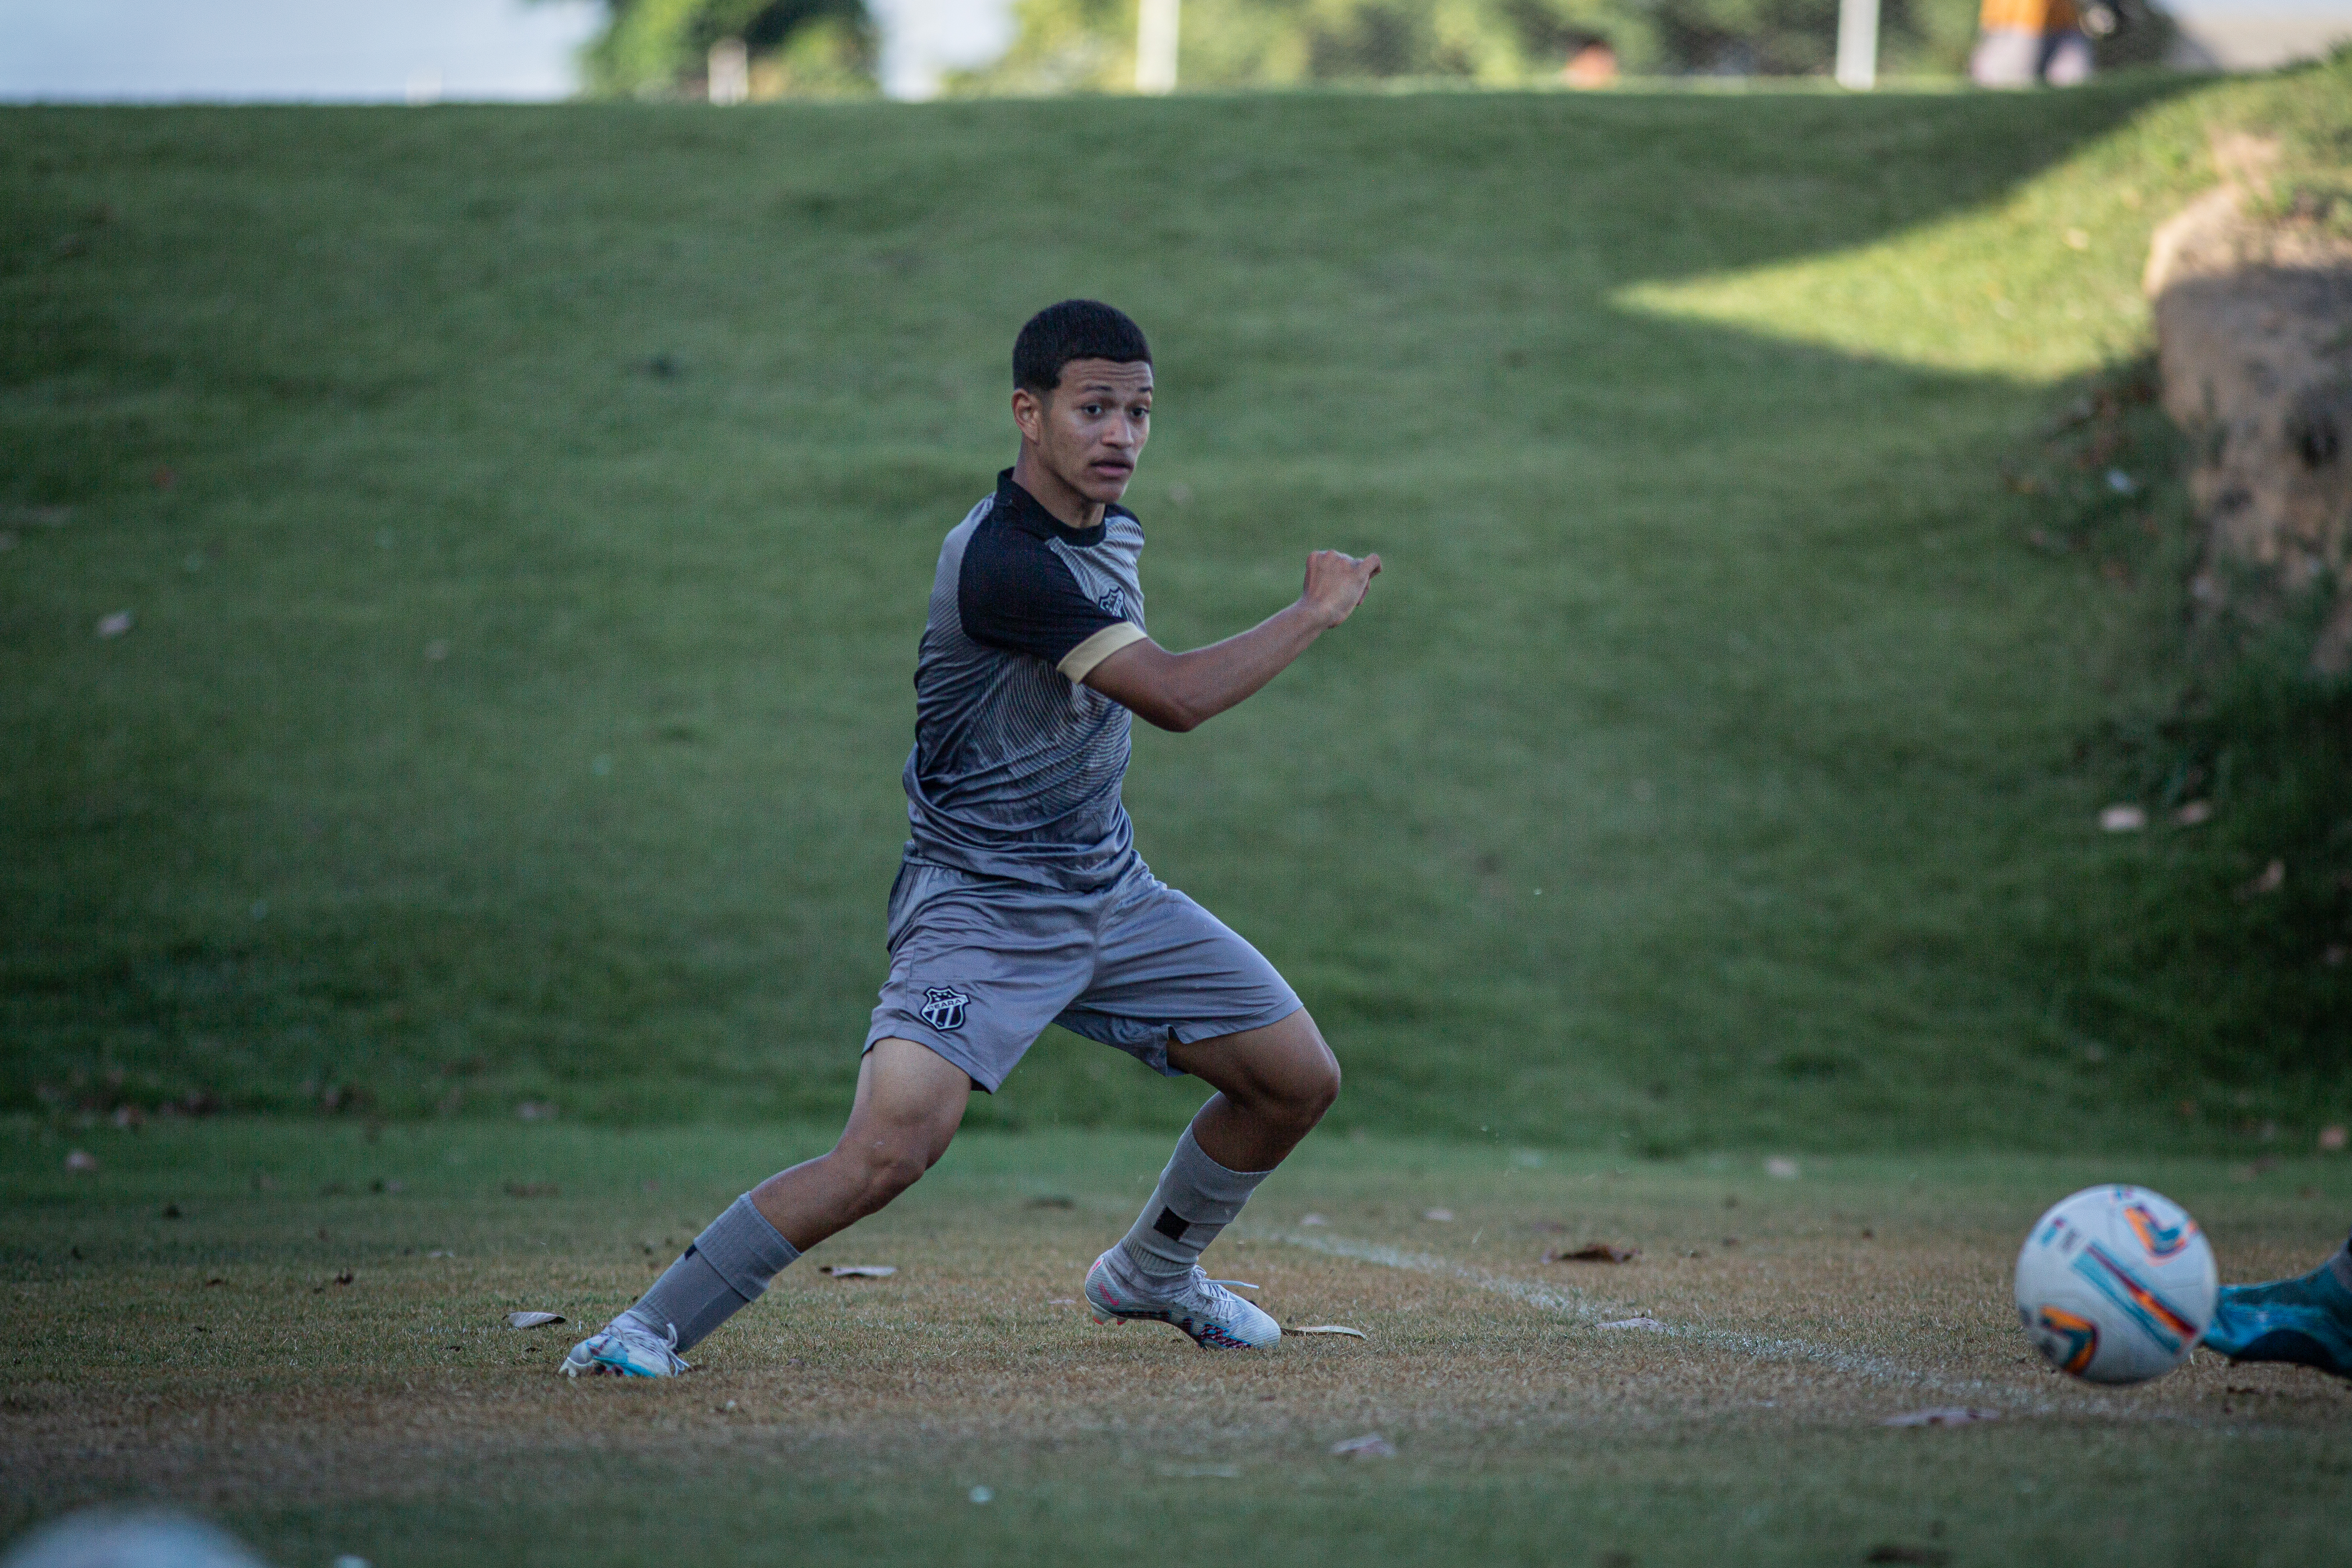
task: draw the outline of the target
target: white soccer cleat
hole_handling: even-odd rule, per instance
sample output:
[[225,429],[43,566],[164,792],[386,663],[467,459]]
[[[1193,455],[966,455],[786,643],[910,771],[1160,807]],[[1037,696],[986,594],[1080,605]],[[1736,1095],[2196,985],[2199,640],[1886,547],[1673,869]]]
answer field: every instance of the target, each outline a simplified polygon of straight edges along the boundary
[[605,1374],[648,1378],[674,1376],[693,1370],[676,1352],[677,1332],[673,1324],[665,1336],[656,1336],[624,1315],[572,1348],[559,1366],[567,1377]]
[[1117,1247],[1098,1257],[1086,1279],[1084,1293],[1097,1322],[1108,1325],[1131,1321],[1158,1321],[1178,1327],[1204,1350],[1264,1349],[1274,1345],[1282,1338],[1279,1325],[1270,1315],[1225,1289],[1228,1284],[1257,1289],[1244,1282],[1210,1280],[1196,1265],[1184,1279],[1165,1282],[1134,1280],[1113,1262]]

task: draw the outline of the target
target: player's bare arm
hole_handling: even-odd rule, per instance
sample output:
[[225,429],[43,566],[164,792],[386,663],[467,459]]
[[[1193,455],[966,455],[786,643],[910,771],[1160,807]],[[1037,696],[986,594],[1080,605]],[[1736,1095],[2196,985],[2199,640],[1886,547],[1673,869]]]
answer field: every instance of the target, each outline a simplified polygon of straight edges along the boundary
[[[1085,682],[1159,728],[1182,732],[1249,698],[1301,655],[1318,636],[1345,621],[1361,602],[1381,559],[1322,549],[1309,555],[1300,599],[1254,628],[1206,647],[1175,655],[1145,638],[1112,654],[1089,672]],[[1013,478],[1061,521],[1075,530],[1094,527],[1129,484],[1150,435],[1154,381],[1150,363],[1075,360],[1064,369],[1062,384],[1047,394],[1019,387],[1013,395],[1013,413],[1022,441]]]
[[1185,731],[1254,695],[1305,651],[1322,633],[1343,623],[1361,603],[1371,578],[1382,569],[1377,553],[1360,558],[1324,549],[1308,556],[1304,591],[1295,603],[1249,630],[1202,648],[1173,655],[1147,637],[1112,654],[1088,674],[1086,683],[1163,731]]

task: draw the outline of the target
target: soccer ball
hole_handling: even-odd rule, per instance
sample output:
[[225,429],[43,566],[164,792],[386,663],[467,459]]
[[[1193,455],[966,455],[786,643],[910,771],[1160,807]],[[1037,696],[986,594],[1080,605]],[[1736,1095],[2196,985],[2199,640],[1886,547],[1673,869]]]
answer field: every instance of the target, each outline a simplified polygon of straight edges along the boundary
[[2014,1297],[2025,1331],[2048,1362],[2068,1373],[2098,1384],[2128,1384],[2159,1377],[2185,1362],[2211,1321],[2219,1287],[2211,1248],[2192,1216],[2162,1195],[2137,1186],[2116,1184],[2084,1189],[2056,1204],[2036,1223],[2019,1255]]

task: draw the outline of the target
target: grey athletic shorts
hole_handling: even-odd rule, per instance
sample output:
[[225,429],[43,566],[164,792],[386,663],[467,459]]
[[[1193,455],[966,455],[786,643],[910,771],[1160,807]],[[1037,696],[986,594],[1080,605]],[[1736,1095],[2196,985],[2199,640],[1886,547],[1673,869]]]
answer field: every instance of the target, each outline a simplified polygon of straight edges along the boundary
[[891,965],[865,1046],[890,1037],[916,1040],[963,1069],[978,1087],[992,1093],[1049,1023],[1123,1050],[1167,1076],[1183,1076],[1167,1059],[1167,1048],[1277,1023],[1302,1005],[1295,993],[1257,950],[1188,897],[1141,870],[1097,893],[1066,893],[922,863],[903,862],[889,900],[888,935]]

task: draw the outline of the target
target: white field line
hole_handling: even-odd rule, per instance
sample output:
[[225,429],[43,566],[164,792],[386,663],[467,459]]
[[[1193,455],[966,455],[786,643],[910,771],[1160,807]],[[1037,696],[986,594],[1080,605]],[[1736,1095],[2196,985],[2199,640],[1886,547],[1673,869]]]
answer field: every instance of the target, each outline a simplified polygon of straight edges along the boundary
[[[1979,1379],[1948,1380],[1883,1358],[1792,1339],[1773,1338],[1694,1326],[1668,1324],[1654,1332],[1763,1361],[1803,1361],[1853,1376],[1943,1394],[1992,1396],[2004,1401],[2004,1413],[2031,1414],[2053,1413],[2063,1408],[2084,1413],[2120,1414],[2097,1396],[2060,1405],[2015,1386]],[[1250,1238],[1276,1242],[1358,1262],[1447,1279],[1594,1326],[1636,1315],[1632,1307],[1499,1274],[1440,1257],[1341,1237],[1252,1229]]]

